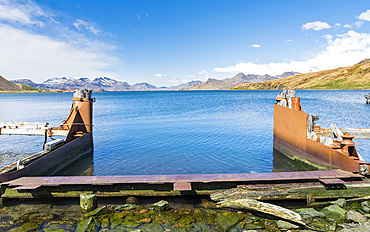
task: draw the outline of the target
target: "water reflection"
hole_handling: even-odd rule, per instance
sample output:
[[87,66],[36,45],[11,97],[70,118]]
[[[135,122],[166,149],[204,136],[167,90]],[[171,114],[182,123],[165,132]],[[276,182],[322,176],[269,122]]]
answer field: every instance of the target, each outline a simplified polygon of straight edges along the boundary
[[54,176],[92,176],[94,172],[94,161],[93,152],[92,152],[82,156],[67,166],[55,173]]
[[273,151],[273,172],[285,172],[304,171],[309,171],[318,170],[318,169],[310,165],[309,164],[296,159],[291,159],[284,155],[280,152],[275,149]]

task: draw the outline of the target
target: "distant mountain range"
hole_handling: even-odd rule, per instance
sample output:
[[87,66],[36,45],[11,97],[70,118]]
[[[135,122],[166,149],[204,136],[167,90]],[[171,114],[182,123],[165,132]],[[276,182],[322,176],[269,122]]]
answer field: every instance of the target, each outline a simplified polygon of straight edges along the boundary
[[107,77],[102,77],[96,78],[92,80],[88,78],[80,78],[78,79],[63,77],[59,78],[52,78],[45,81],[39,84],[32,81],[28,79],[22,79],[14,80],[11,82],[27,85],[39,89],[47,89],[51,90],[60,89],[71,89],[86,88],[91,89],[95,91],[148,91],[171,90],[175,90],[187,87],[201,83],[201,81],[194,81],[183,84],[177,86],[165,87],[157,87],[153,85],[146,83],[139,83],[132,85],[125,82],[118,81]]
[[209,78],[206,82],[198,81],[193,81],[175,86],[165,87],[159,87],[146,83],[139,83],[131,85],[126,82],[119,81],[106,77],[100,77],[92,80],[88,78],[83,78],[75,79],[70,77],[52,78],[40,83],[36,83],[28,79],[23,79],[13,80],[12,82],[22,85],[26,85],[38,89],[46,89],[50,90],[63,89],[72,89],[87,88],[96,91],[150,91],[173,90],[218,90],[229,89],[241,84],[250,83],[261,82],[298,74],[294,72],[286,72],[281,75],[276,76],[262,75],[256,75],[250,74],[246,75],[242,73],[239,73],[233,77],[220,80]]
[[328,70],[291,76],[284,78],[272,80],[264,82],[256,83],[240,84],[232,89],[239,90],[259,90],[282,89],[352,89],[370,89],[370,59],[365,59],[352,66],[344,67]]
[[298,74],[300,73],[295,72],[286,72],[280,75],[275,76],[263,75],[259,75],[249,74],[245,75],[244,73],[240,72],[233,77],[220,80],[209,78],[206,82],[202,83],[192,86],[180,89],[183,90],[224,90],[229,89],[241,84],[250,83],[262,82],[290,76]]
[[179,90],[215,90],[232,89],[236,90],[275,89],[364,89],[370,89],[370,59],[365,59],[352,66],[339,68],[330,70],[324,70],[319,72],[302,74],[294,72],[286,72],[281,75],[274,76],[264,75],[256,75],[239,73],[233,77],[220,80],[210,78],[205,82],[197,81],[193,81],[180,85],[168,87],[159,87],[146,83],[140,83],[132,85],[106,77],[102,77],[91,80],[87,78],[81,78],[77,79],[64,77],[60,78],[52,78],[47,80],[40,84],[38,84],[28,79],[23,79],[15,80],[11,82],[0,76],[0,91],[11,91],[34,90],[31,87],[38,89],[67,89],[88,88],[97,91],[140,91]]

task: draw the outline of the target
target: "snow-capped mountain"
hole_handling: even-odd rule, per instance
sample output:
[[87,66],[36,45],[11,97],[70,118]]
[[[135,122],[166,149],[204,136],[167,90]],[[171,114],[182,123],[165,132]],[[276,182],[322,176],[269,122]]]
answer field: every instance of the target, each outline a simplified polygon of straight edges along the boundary
[[[86,77],[82,78],[76,79],[69,77],[62,77],[60,78],[51,78],[45,81],[40,84],[36,83],[31,80],[27,79],[23,79],[13,80],[12,82],[16,83],[23,84],[36,88],[41,89],[48,89],[52,90],[59,89],[71,89],[86,88],[91,89],[95,91],[139,91],[169,90],[173,90],[176,88],[157,87],[153,85],[146,83],[139,83],[131,85],[126,82],[117,81],[117,80],[106,77],[102,77],[96,78],[92,80]],[[197,84],[192,82],[184,85],[191,86]]]

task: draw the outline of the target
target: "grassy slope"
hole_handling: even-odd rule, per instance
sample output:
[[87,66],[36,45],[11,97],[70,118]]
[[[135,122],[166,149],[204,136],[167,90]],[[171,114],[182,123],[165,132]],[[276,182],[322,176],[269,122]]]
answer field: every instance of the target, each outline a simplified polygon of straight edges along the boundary
[[335,69],[322,71],[313,73],[301,74],[288,77],[265,82],[244,84],[237,86],[231,89],[238,90],[254,90],[277,89],[347,89],[370,89],[370,63],[364,63],[348,67],[344,67]]
[[23,91],[23,89],[18,86],[18,85],[7,80],[1,76],[0,77],[0,91]]
[[23,89],[25,91],[39,91],[41,90],[27,85],[21,84],[16,84]]

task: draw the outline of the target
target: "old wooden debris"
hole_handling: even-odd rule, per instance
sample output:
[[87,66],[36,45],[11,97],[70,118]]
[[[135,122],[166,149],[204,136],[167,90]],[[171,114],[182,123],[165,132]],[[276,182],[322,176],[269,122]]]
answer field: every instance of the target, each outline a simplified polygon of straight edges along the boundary
[[266,184],[242,185],[235,188],[213,192],[210,196],[213,201],[221,201],[247,198],[265,201],[276,200],[307,200],[307,203],[311,204],[317,200],[324,201],[330,199],[341,198],[345,198],[347,199],[364,197],[368,196],[370,191],[370,181],[361,181],[359,182],[355,182],[335,185],[333,186],[328,186],[320,182],[302,183],[276,184]]
[[218,206],[224,208],[231,208],[241,210],[254,211],[273,216],[280,218],[305,226],[305,224],[302,220],[301,216],[297,213],[294,212],[290,210],[273,204],[261,202],[253,199],[244,198],[242,199],[230,200],[222,201],[218,203]]

